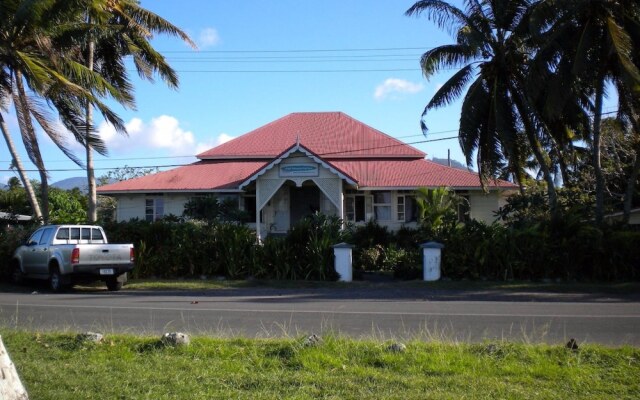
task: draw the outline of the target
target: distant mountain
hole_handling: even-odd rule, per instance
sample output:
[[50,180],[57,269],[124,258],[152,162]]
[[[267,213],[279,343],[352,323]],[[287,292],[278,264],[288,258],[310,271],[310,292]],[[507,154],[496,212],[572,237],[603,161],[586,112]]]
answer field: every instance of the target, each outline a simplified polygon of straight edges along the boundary
[[74,188],[78,188],[82,192],[87,192],[87,177],[71,177],[73,178],[68,178],[51,184],[50,186],[58,188],[64,190],[70,190]]
[[[465,164],[462,163],[458,161],[452,159],[451,162],[451,167],[459,169],[468,171],[468,169]],[[448,166],[448,160],[445,158],[440,158],[434,157],[433,156],[432,161],[442,165]]]

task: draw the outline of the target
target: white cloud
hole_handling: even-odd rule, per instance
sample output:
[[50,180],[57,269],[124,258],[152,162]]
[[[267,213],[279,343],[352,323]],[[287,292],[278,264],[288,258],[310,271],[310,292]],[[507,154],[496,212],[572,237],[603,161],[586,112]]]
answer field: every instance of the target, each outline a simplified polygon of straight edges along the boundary
[[216,29],[212,28],[206,28],[201,30],[198,37],[197,43],[199,48],[202,49],[214,46],[220,43],[220,37]]
[[414,83],[406,80],[395,78],[388,78],[381,84],[376,87],[374,95],[375,99],[380,101],[390,97],[394,98],[401,94],[413,94],[422,91],[424,87],[421,83]]
[[203,152],[207,151],[219,145],[228,142],[236,137],[230,135],[226,133],[221,133],[214,139],[205,142],[201,142],[197,145],[195,154],[199,154]]
[[196,155],[235,138],[227,133],[221,133],[216,137],[204,142],[197,141],[195,136],[192,132],[182,128],[178,119],[168,115],[161,115],[147,122],[135,117],[125,124],[129,136],[118,134],[112,126],[103,122],[98,128],[99,133],[111,152],[124,153],[145,148],[151,150],[166,150],[172,155]]
[[140,149],[142,146],[150,149],[161,149],[168,150],[171,155],[188,155],[195,154],[196,142],[194,134],[180,127],[180,123],[174,116],[162,115],[161,116],[153,118],[147,123],[138,118],[134,118],[125,124],[129,136],[118,134],[111,125],[103,122],[98,128],[99,133],[110,151],[125,152]]

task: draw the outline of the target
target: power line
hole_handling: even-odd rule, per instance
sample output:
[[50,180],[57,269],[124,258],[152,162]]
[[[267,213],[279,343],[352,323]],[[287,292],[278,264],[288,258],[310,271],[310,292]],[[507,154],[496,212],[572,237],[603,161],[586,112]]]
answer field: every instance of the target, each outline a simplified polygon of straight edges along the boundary
[[[377,69],[330,69],[300,70],[222,70],[177,70],[174,72],[183,73],[350,73],[373,72],[391,72],[420,71],[420,68],[399,68]],[[135,72],[132,69],[131,72]]]
[[[427,139],[420,141],[405,143],[399,143],[391,145],[371,147],[332,152],[317,153],[318,156],[326,156],[344,154],[372,150],[396,147],[432,142],[447,140],[457,139],[459,136],[453,136],[451,137],[432,139]],[[188,164],[177,164],[159,165],[137,166],[129,166],[132,168],[169,168],[193,165],[193,163]],[[67,169],[51,169],[45,171],[47,172],[62,172],[85,171],[85,169],[77,168],[71,168]],[[119,167],[97,167],[93,170],[115,170]],[[40,172],[40,169],[26,169],[25,172]],[[12,172],[12,169],[7,169],[5,170],[0,170],[0,172]],[[251,154],[247,154],[247,156],[251,156]],[[207,159],[202,161],[208,161]]]
[[[117,158],[99,159],[95,159],[94,162],[100,162],[123,161],[146,160],[166,159],[189,158],[193,158],[197,156],[193,154],[191,155],[161,156],[145,157],[135,157]],[[428,133],[429,136],[441,135],[456,132],[459,130],[457,129],[452,129],[448,130],[438,131]],[[420,134],[416,134],[393,137],[391,138],[398,139],[403,139],[415,137],[422,137],[425,135],[421,133]],[[64,160],[48,160],[47,163],[70,162],[69,158]],[[0,163],[11,162],[11,160],[0,160]],[[31,163],[30,159],[25,161]]]
[[258,54],[287,53],[322,53],[335,52],[339,53],[346,52],[361,52],[384,51],[397,51],[418,50],[427,51],[431,48],[419,47],[388,47],[386,48],[353,48],[331,49],[295,49],[263,50],[250,49],[244,50],[201,50],[197,51],[189,50],[170,50],[158,51],[163,54],[182,54],[186,53],[191,54],[231,54],[254,53]]

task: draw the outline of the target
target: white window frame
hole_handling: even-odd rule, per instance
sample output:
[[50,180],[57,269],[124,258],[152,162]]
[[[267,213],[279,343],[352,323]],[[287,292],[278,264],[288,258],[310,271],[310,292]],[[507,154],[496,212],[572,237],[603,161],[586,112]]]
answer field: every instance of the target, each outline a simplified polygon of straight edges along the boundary
[[402,222],[406,222],[406,214],[405,210],[406,204],[406,196],[403,194],[398,194],[396,200],[396,217],[398,221]]
[[[346,221],[357,223],[364,223],[369,219],[372,212],[371,203],[371,197],[362,192],[357,192],[353,193],[349,193],[344,195],[344,217]],[[362,197],[364,201],[363,200],[364,209],[361,211],[365,218],[362,220],[356,220],[356,217],[358,214],[356,207],[357,202],[356,201],[356,197]],[[353,206],[352,211],[348,211],[350,202]]]
[[157,196],[147,196],[145,199],[145,221],[151,222],[156,221],[164,217],[165,209],[165,198],[161,195]]

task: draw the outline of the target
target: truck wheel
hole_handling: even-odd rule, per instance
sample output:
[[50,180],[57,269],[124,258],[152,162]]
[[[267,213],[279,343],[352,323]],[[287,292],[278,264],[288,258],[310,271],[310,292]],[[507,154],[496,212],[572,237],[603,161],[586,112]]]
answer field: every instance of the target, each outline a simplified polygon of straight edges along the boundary
[[123,288],[123,283],[117,280],[117,278],[113,278],[106,281],[106,284],[108,291],[118,291]]
[[50,289],[54,292],[63,292],[66,287],[63,283],[61,274],[60,273],[59,269],[57,266],[53,266],[51,269],[49,277],[49,283]]

